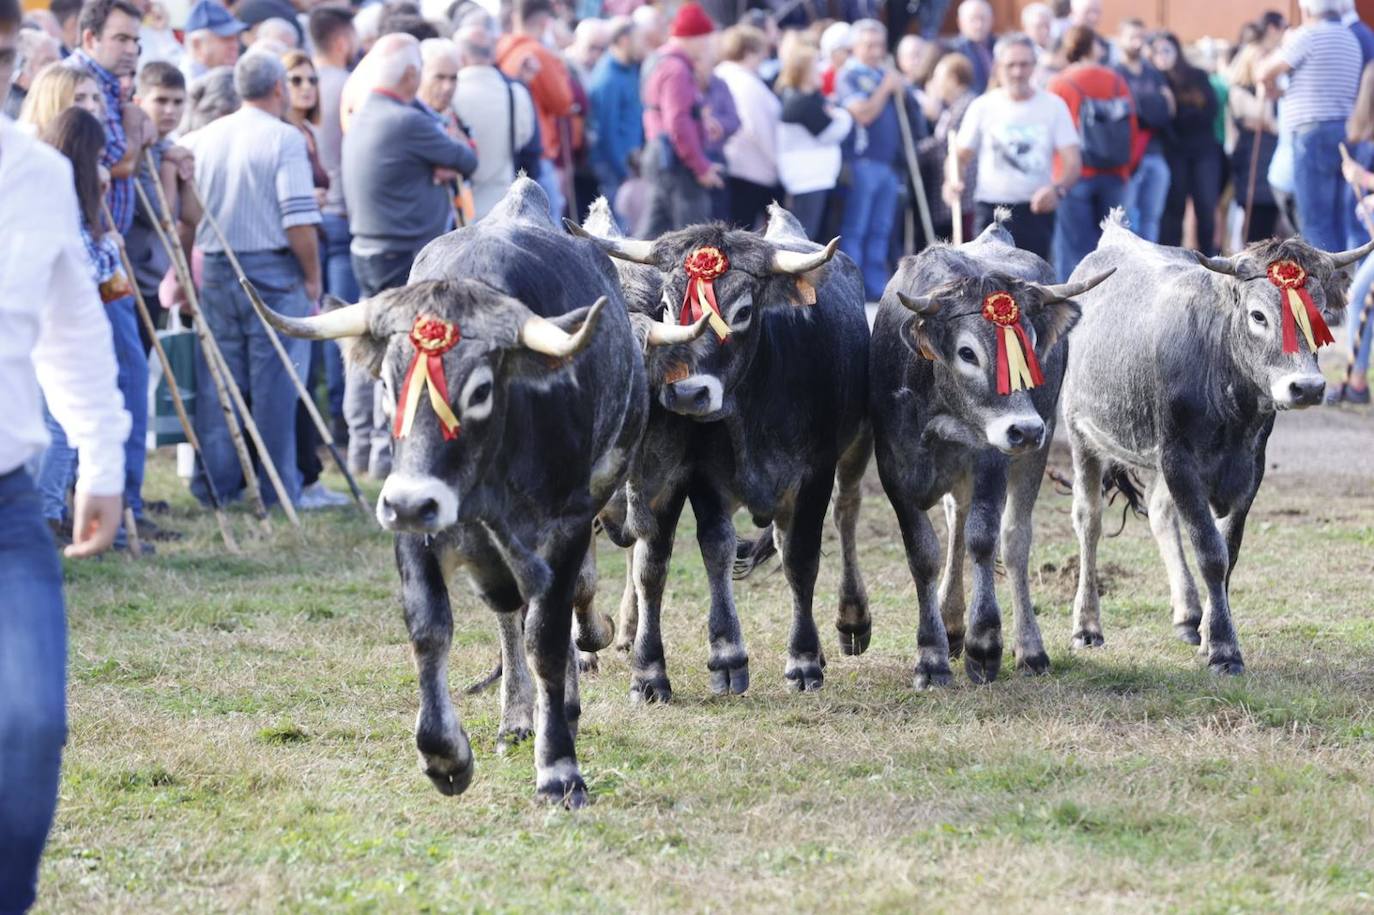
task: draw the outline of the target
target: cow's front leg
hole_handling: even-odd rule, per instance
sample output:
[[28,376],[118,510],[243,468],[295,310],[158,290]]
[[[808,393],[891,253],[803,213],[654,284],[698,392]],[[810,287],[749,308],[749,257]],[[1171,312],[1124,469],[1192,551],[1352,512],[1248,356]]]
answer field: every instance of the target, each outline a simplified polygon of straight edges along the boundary
[[862,499],[861,485],[872,451],[872,433],[867,431],[858,437],[842,457],[837,467],[834,503],[834,520],[841,544],[842,568],[836,624],[842,653],[849,655],[861,655],[869,646],[872,628],[868,599],[859,566],[857,552],[857,525]]
[[571,651],[572,600],[580,567],[590,539],[589,529],[572,534],[566,542],[558,544],[550,551],[549,564],[553,574],[548,589],[532,598],[525,624],[525,651],[537,685],[535,755],[537,793],[543,799],[561,803],[570,809],[587,804],[587,791],[576,761],[573,720],[580,714],[576,696],[567,691],[567,678],[576,676],[576,666]]
[[707,485],[695,484],[690,491],[690,499],[697,522],[697,537],[711,595],[708,622],[708,666],[711,691],[718,695],[745,693],[749,684],[748,655],[742,635],[733,594],[733,569],[736,556],[736,534],[725,495]]
[[[1049,450],[1045,448],[1013,464],[1010,474],[1006,504],[1001,521],[1002,556],[1011,585],[1015,635],[1014,652],[1016,670],[1032,674],[1048,672],[1050,665],[1035,614],[1029,586],[1028,568],[1033,536],[1033,511],[1043,477]],[[1046,440],[1052,439],[1052,427],[1046,431]]]
[[1097,551],[1101,533],[1103,462],[1090,449],[1089,445],[1071,431],[1070,436],[1074,469],[1072,513],[1075,532],[1079,543],[1079,575],[1073,611],[1072,647],[1076,648],[1097,647],[1104,643],[1100,620],[1097,568]]
[[452,619],[448,593],[439,559],[420,535],[400,534],[395,537],[395,553],[402,584],[402,603],[418,674],[420,697],[415,736],[421,768],[440,792],[450,796],[460,794],[469,786],[474,770],[474,761],[468,738],[461,725],[447,686],[448,657],[452,633]]
[[965,476],[956,485],[953,490],[942,498],[942,506],[947,528],[947,544],[944,567],[939,583],[938,604],[947,636],[950,657],[957,657],[962,653],[966,623],[966,602],[964,588],[963,570],[966,557],[965,529],[971,495],[971,477]]
[[534,686],[525,657],[523,614],[519,611],[497,613],[500,634],[502,665],[501,698],[501,714],[496,746],[498,752],[503,753],[511,746],[533,735],[533,718]]
[[825,660],[813,616],[814,589],[819,567],[820,548],[830,485],[828,477],[803,484],[797,496],[794,510],[783,529],[783,567],[793,595],[793,619],[789,642],[789,655],[785,670],[788,687],[800,691],[816,691],[823,685]]
[[917,592],[919,610],[918,629],[918,658],[914,673],[914,687],[919,690],[950,685],[953,679],[949,663],[950,650],[936,588],[936,577],[939,560],[939,543],[926,512],[916,507],[908,500],[899,496],[890,499],[897,514],[909,567]]
[[633,702],[669,702],[672,692],[667,670],[661,631],[662,602],[676,528],[685,499],[685,492],[673,492],[664,500],[662,511],[655,515],[652,532],[635,542],[632,559],[638,614],[633,643],[630,697]]
[[1161,450],[1161,470],[1178,510],[1180,518],[1192,542],[1201,577],[1207,592],[1208,603],[1201,634],[1209,666],[1215,674],[1243,674],[1244,665],[1232,623],[1227,592],[1227,581],[1230,565],[1226,540],[1213,517],[1197,471],[1196,462],[1189,450],[1177,442],[1166,442]]
[[995,564],[1001,518],[1006,496],[1007,480],[1006,458],[999,454],[981,456],[975,461],[973,495],[965,528],[967,550],[973,566],[973,585],[964,650],[966,672],[972,682],[980,684],[994,681],[999,673],[1002,652],[1001,615],[996,596]]
[[1150,493],[1149,522],[1162,559],[1165,565],[1170,589],[1173,625],[1177,638],[1197,646],[1200,642],[1199,628],[1203,615],[1197,588],[1187,562],[1177,509],[1162,476],[1157,477]]
[[598,582],[595,541],[594,538],[581,565],[574,595],[574,639],[578,650],[591,655],[591,666],[595,667],[595,653],[609,646],[614,636],[614,626],[608,615],[596,611],[594,604]]

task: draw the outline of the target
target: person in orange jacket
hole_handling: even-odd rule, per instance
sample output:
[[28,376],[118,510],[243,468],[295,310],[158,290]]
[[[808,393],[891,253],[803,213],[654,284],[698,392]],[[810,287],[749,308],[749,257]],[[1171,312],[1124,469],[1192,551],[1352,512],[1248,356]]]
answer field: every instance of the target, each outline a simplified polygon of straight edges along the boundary
[[513,11],[512,31],[501,37],[496,46],[496,64],[509,78],[522,80],[528,88],[534,105],[544,147],[541,174],[535,177],[550,197],[551,211],[560,216],[565,204],[554,166],[563,154],[561,142],[567,128],[559,123],[574,112],[574,96],[571,78],[561,57],[540,42],[555,14],[551,0],[516,0]]

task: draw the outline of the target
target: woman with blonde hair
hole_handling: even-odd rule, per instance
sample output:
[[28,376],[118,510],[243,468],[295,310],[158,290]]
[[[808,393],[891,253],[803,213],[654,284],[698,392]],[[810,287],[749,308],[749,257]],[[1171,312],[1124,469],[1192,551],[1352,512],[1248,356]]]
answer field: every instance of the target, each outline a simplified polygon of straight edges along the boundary
[[782,100],[780,120],[777,127],[776,154],[779,181],[789,195],[789,208],[813,240],[818,240],[824,226],[827,204],[834,189],[841,169],[840,145],[853,128],[853,118],[846,110],[828,102],[822,93],[817,48],[798,42],[786,47],[782,52],[780,73],[776,84]]
[[305,141],[318,201],[322,204],[331,180],[319,157],[317,140],[315,130],[320,121],[320,102],[319,79],[311,57],[303,51],[291,48],[280,56],[286,72],[288,104],[284,119],[302,132]]
[[57,63],[53,63],[43,69],[34,79],[20,113],[19,123],[35,134],[39,134],[67,108],[75,106],[87,111],[102,120],[104,116],[104,100],[98,85],[90,74],[83,70]]
[[[1275,101],[1260,94],[1256,73],[1258,63],[1266,56],[1263,48],[1257,40],[1241,48],[1230,69],[1231,88],[1228,94],[1227,106],[1236,130],[1236,142],[1231,155],[1231,165],[1236,204],[1244,209],[1249,201],[1251,216],[1248,234],[1243,243],[1271,238],[1275,233],[1279,212],[1278,204],[1266,177],[1278,143],[1278,125]],[[1250,202],[1249,195],[1253,179],[1254,199]],[[1251,172],[1252,161],[1256,169],[1252,180]]]

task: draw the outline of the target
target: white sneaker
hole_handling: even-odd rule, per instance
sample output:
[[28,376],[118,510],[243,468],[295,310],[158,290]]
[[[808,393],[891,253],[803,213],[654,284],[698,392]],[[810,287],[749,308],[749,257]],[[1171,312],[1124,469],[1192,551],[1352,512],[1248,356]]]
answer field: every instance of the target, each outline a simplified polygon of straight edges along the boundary
[[349,504],[351,500],[347,495],[328,489],[322,482],[318,481],[302,489],[298,508],[305,510],[313,510],[345,506]]

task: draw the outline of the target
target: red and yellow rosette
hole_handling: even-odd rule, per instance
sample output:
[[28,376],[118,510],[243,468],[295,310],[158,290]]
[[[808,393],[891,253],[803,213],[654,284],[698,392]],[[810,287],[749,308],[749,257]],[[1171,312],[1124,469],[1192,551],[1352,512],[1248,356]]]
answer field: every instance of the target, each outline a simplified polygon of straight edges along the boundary
[[704,314],[708,314],[708,324],[722,342],[730,335],[730,328],[721,315],[714,291],[713,282],[729,269],[729,260],[719,248],[704,246],[691,252],[684,261],[684,267],[689,279],[679,321],[684,326],[695,324]]
[[1334,338],[1306,288],[1307,271],[1295,261],[1285,259],[1272,262],[1267,269],[1267,277],[1283,294],[1285,306],[1282,310],[1283,353],[1298,353],[1297,330],[1301,329],[1304,338],[1313,354],[1320,347],[1334,342]]
[[421,315],[415,321],[409,336],[416,353],[407,371],[398,399],[398,408],[393,431],[395,438],[402,438],[410,433],[418,406],[425,390],[428,389],[430,403],[438,417],[445,441],[455,439],[459,432],[459,422],[450,405],[442,358],[462,338],[456,325],[433,316]]
[[989,295],[983,301],[982,316],[997,327],[997,381],[999,394],[1007,395],[1017,390],[1028,390],[1044,383],[1043,375],[1032,345],[1020,321],[1020,309],[1012,296],[1003,290]]

